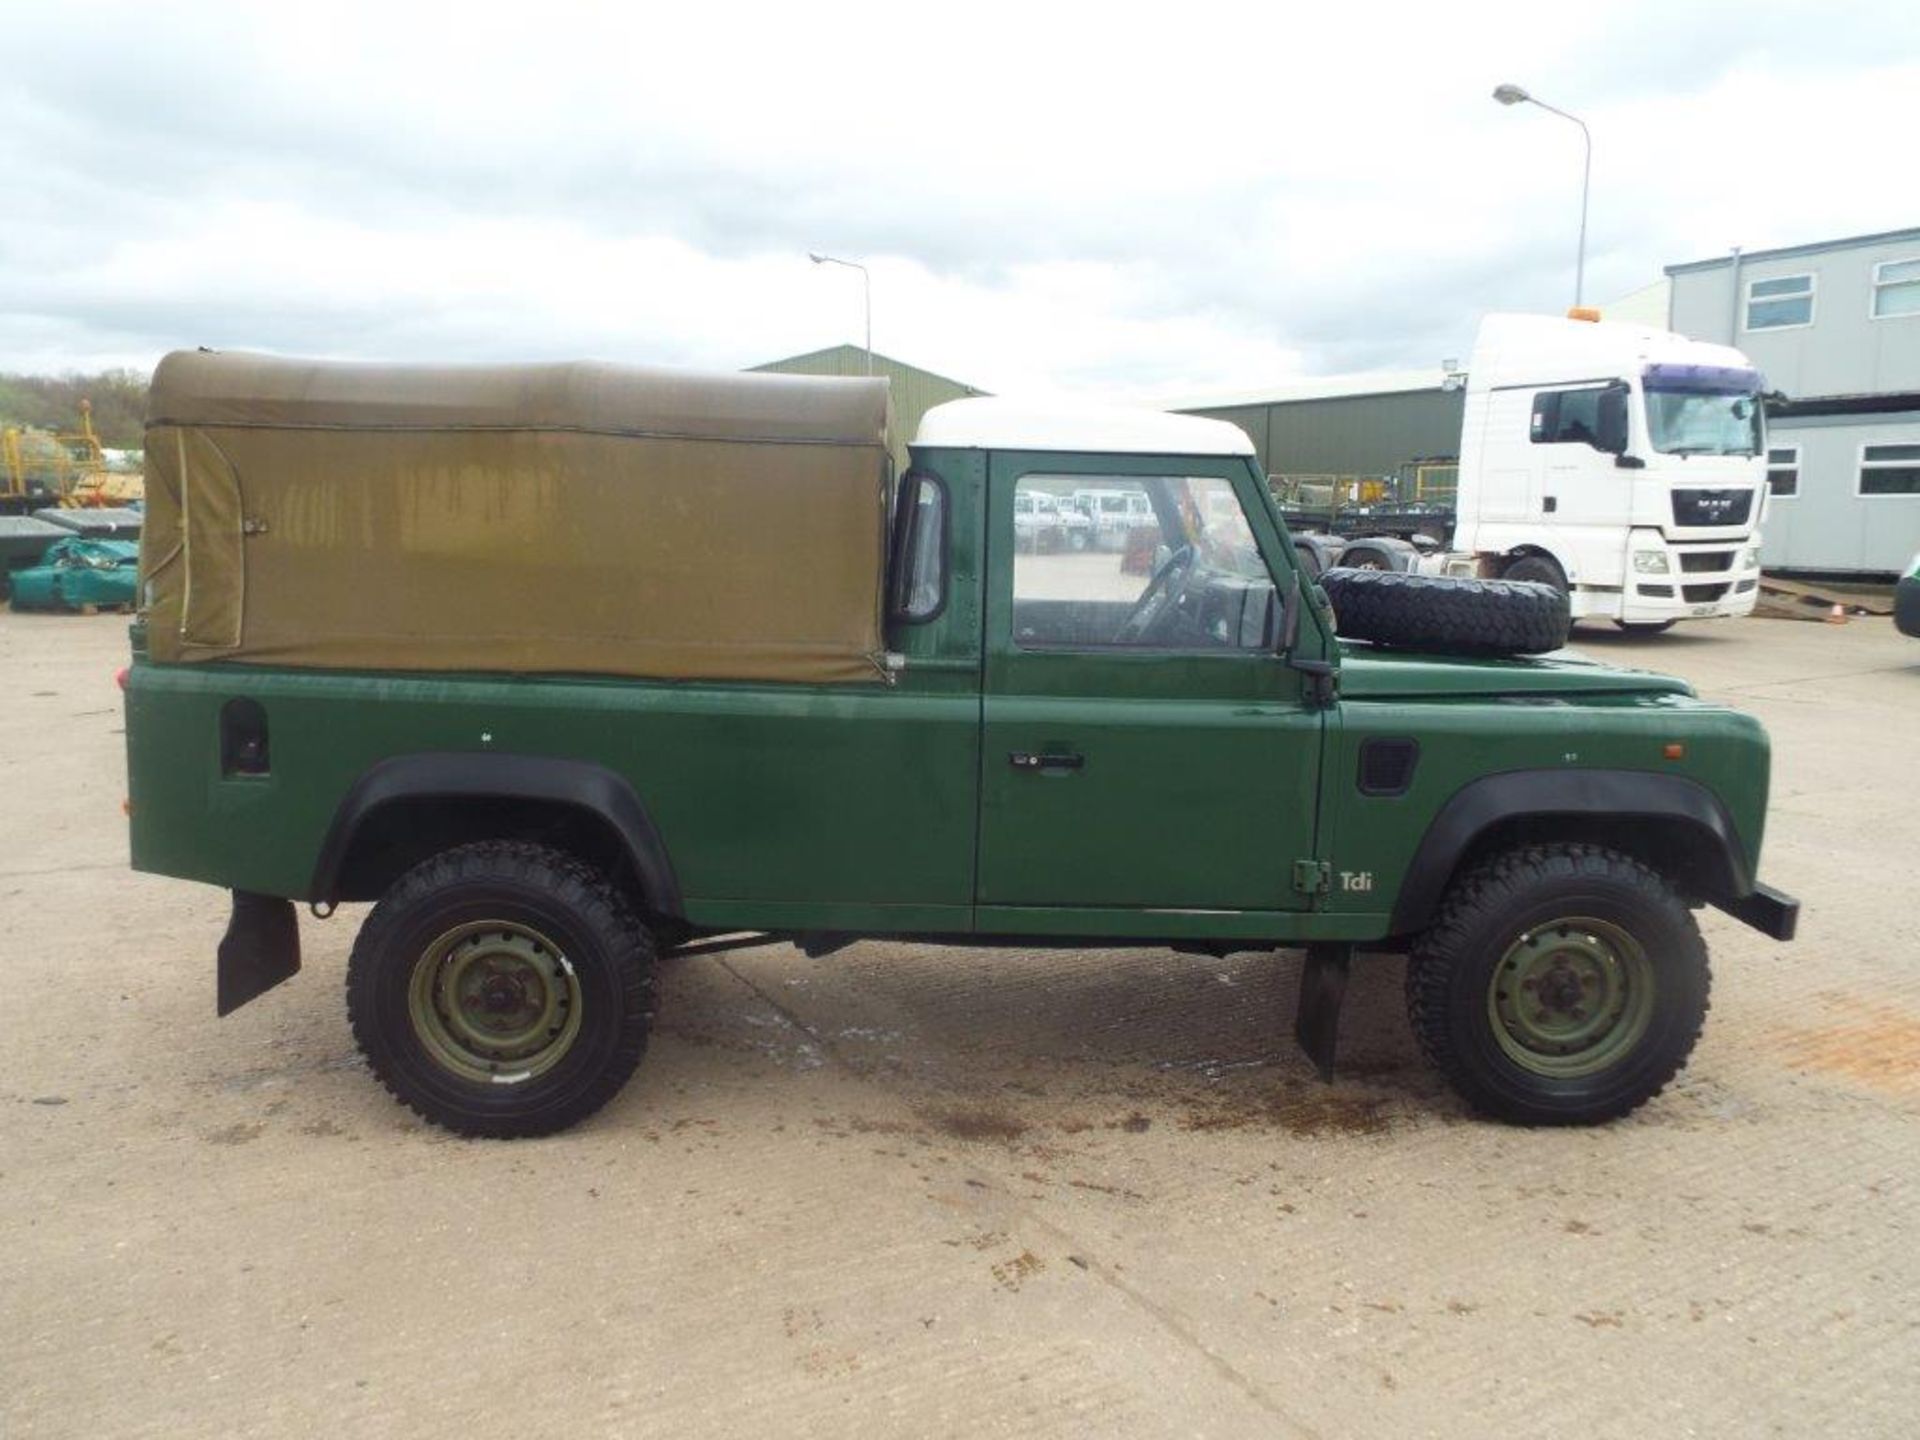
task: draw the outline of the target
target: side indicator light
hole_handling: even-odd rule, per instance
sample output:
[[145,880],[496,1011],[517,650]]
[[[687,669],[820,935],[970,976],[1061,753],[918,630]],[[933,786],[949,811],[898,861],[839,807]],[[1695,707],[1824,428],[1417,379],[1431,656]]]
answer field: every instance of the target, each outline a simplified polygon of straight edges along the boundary
[[117,687],[122,691],[126,691],[131,667],[122,666],[116,671],[114,677]]
[[1664,745],[1663,750],[1664,759],[1675,761],[1685,759],[1685,745],[1678,742],[1671,742]]
[[133,806],[130,798],[123,798],[121,808],[124,817],[131,818],[133,811]]

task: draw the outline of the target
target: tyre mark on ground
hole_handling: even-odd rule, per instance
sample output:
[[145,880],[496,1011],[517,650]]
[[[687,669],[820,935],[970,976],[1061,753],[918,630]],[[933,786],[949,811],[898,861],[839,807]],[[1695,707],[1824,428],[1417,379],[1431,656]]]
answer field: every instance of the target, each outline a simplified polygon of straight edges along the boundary
[[[1070,1232],[1001,1188],[990,1173],[968,1167],[961,1175],[968,1189],[1000,1195],[1015,1218],[1052,1239],[1080,1270],[1098,1280],[1214,1374],[1279,1424],[1296,1440],[1324,1440],[1323,1434],[1286,1410],[1263,1387],[1200,1337],[1180,1312],[1148,1294],[1091,1256],[1089,1248]],[[792,1009],[778,1001],[723,957],[715,963],[738,983],[803,1034],[852,1079],[865,1080],[872,1078],[841,1055],[831,1040]]]

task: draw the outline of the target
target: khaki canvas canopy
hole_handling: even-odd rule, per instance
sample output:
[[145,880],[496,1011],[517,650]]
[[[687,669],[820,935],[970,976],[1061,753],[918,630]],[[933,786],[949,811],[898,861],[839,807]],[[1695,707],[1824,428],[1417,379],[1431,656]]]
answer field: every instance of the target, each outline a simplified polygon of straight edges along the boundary
[[878,680],[890,418],[886,381],[761,374],[716,375],[593,364],[423,367],[304,362],[249,355],[177,352],[160,362],[149,393],[146,520],[141,564],[150,656],[161,662],[229,661],[354,669],[592,673],[669,678],[807,681]]

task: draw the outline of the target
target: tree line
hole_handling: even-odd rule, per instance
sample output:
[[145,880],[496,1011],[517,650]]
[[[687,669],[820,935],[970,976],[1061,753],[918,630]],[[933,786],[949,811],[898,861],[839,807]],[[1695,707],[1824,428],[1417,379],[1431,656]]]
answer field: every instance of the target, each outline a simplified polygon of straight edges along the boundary
[[116,449],[141,448],[149,375],[129,369],[111,369],[92,374],[67,373],[59,376],[0,374],[0,424],[65,432],[78,431],[82,398],[91,402],[94,429],[104,447]]

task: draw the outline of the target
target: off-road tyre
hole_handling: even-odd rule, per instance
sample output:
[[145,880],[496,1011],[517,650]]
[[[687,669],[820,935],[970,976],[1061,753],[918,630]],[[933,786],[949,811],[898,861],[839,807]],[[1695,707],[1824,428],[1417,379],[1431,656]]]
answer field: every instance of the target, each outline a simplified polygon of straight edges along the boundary
[[1567,642],[1570,620],[1567,595],[1546,585],[1505,580],[1491,581],[1400,572],[1333,568],[1319,578],[1335,611],[1337,633],[1344,637],[1402,649],[1460,654],[1501,655],[1540,654],[1562,648]]
[[[373,1074],[399,1100],[426,1119],[461,1135],[503,1139],[546,1135],[568,1128],[595,1112],[619,1091],[644,1055],[654,1010],[655,939],[622,893],[600,872],[562,851],[525,842],[481,842],[436,854],[403,875],[374,907],[355,940],[348,965],[347,995],[350,1026]],[[434,1022],[418,987],[434,970],[428,959],[447,936],[472,931],[488,941],[497,924],[502,942],[511,933],[529,961],[550,967],[565,1043],[559,1054],[533,1057],[545,1069],[533,1074],[534,1061],[513,1061],[488,1079],[456,1072],[446,1061],[448,1020]],[[485,1063],[485,1057],[459,1055],[459,1063]]]
[[1672,620],[1652,622],[1633,622],[1614,620],[1616,627],[1629,636],[1638,637],[1649,637],[1663,633],[1672,628],[1676,622]]
[[[1409,953],[1405,992],[1412,1029],[1425,1056],[1472,1107],[1493,1118],[1522,1125],[1592,1125],[1622,1117],[1658,1095],[1685,1064],[1704,1023],[1711,995],[1707,952],[1688,905],[1661,877],[1628,855],[1589,844],[1552,844],[1515,848],[1483,862],[1453,884],[1435,920]],[[1593,1048],[1594,1069],[1587,1073],[1540,1073],[1569,1059],[1533,1053],[1513,1036],[1497,1033],[1515,958],[1557,944],[1556,935],[1579,947],[1601,930],[1618,931],[1638,945],[1651,980],[1632,1005],[1645,1004],[1644,1028],[1615,1033],[1619,1052]]]

